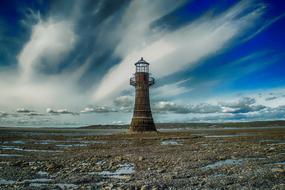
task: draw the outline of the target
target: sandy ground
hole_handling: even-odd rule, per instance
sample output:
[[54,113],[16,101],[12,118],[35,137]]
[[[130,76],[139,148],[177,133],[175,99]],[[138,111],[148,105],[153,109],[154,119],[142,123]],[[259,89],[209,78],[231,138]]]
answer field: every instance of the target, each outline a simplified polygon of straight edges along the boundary
[[181,128],[177,127],[161,128],[159,133],[131,134],[125,134],[126,129],[103,129],[36,129],[0,128],[0,189],[115,189],[285,189],[285,127],[278,126],[274,127],[209,127]]

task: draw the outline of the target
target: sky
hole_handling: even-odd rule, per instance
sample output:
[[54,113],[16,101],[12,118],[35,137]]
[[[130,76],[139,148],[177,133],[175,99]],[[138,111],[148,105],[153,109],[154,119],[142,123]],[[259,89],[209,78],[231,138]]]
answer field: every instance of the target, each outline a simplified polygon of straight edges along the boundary
[[150,64],[150,72],[157,82],[150,90],[151,104],[155,122],[213,122],[267,120],[285,119],[285,42],[285,2],[281,0],[181,0],[177,1],[169,0],[120,0],[116,1],[106,0],[1,0],[0,5],[0,126],[40,125],[45,122],[55,126],[57,122],[75,121],[72,125],[82,125],[82,120],[89,121],[83,124],[122,124],[130,122],[134,103],[134,88],[129,85],[129,79],[135,71],[134,63],[142,57]]

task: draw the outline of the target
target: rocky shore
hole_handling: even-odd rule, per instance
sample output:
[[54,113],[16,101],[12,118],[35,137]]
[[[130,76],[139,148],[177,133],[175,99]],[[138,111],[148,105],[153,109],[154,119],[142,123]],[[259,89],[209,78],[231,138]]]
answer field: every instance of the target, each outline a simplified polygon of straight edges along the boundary
[[120,133],[100,135],[96,135],[96,130],[91,129],[57,130],[23,129],[13,129],[1,128],[0,151],[0,189],[91,189],[285,189],[285,127],[276,127],[274,128],[261,128],[249,129],[243,128],[227,129],[223,128],[217,129],[192,129],[180,131],[178,129],[165,132],[138,134],[131,134]]

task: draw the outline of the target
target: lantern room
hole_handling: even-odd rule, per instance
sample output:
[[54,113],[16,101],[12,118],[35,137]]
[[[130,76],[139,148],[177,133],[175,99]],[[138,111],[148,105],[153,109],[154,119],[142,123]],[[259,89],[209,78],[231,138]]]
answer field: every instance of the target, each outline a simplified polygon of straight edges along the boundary
[[142,57],[138,62],[135,63],[136,69],[136,73],[141,72],[145,73],[149,73],[149,63],[144,60],[143,59]]

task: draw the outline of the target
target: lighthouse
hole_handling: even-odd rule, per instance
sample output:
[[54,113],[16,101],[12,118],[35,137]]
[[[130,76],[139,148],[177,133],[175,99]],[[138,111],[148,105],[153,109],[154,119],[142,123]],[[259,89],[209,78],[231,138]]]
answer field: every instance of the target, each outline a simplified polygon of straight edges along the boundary
[[137,132],[156,131],[156,128],[153,119],[150,105],[149,92],[149,87],[152,86],[155,82],[154,78],[150,77],[149,68],[149,63],[147,62],[142,58],[137,62],[135,63],[136,71],[133,77],[130,78],[130,85],[134,86],[135,88],[135,102],[132,121],[131,120],[131,125],[129,129],[129,132]]

